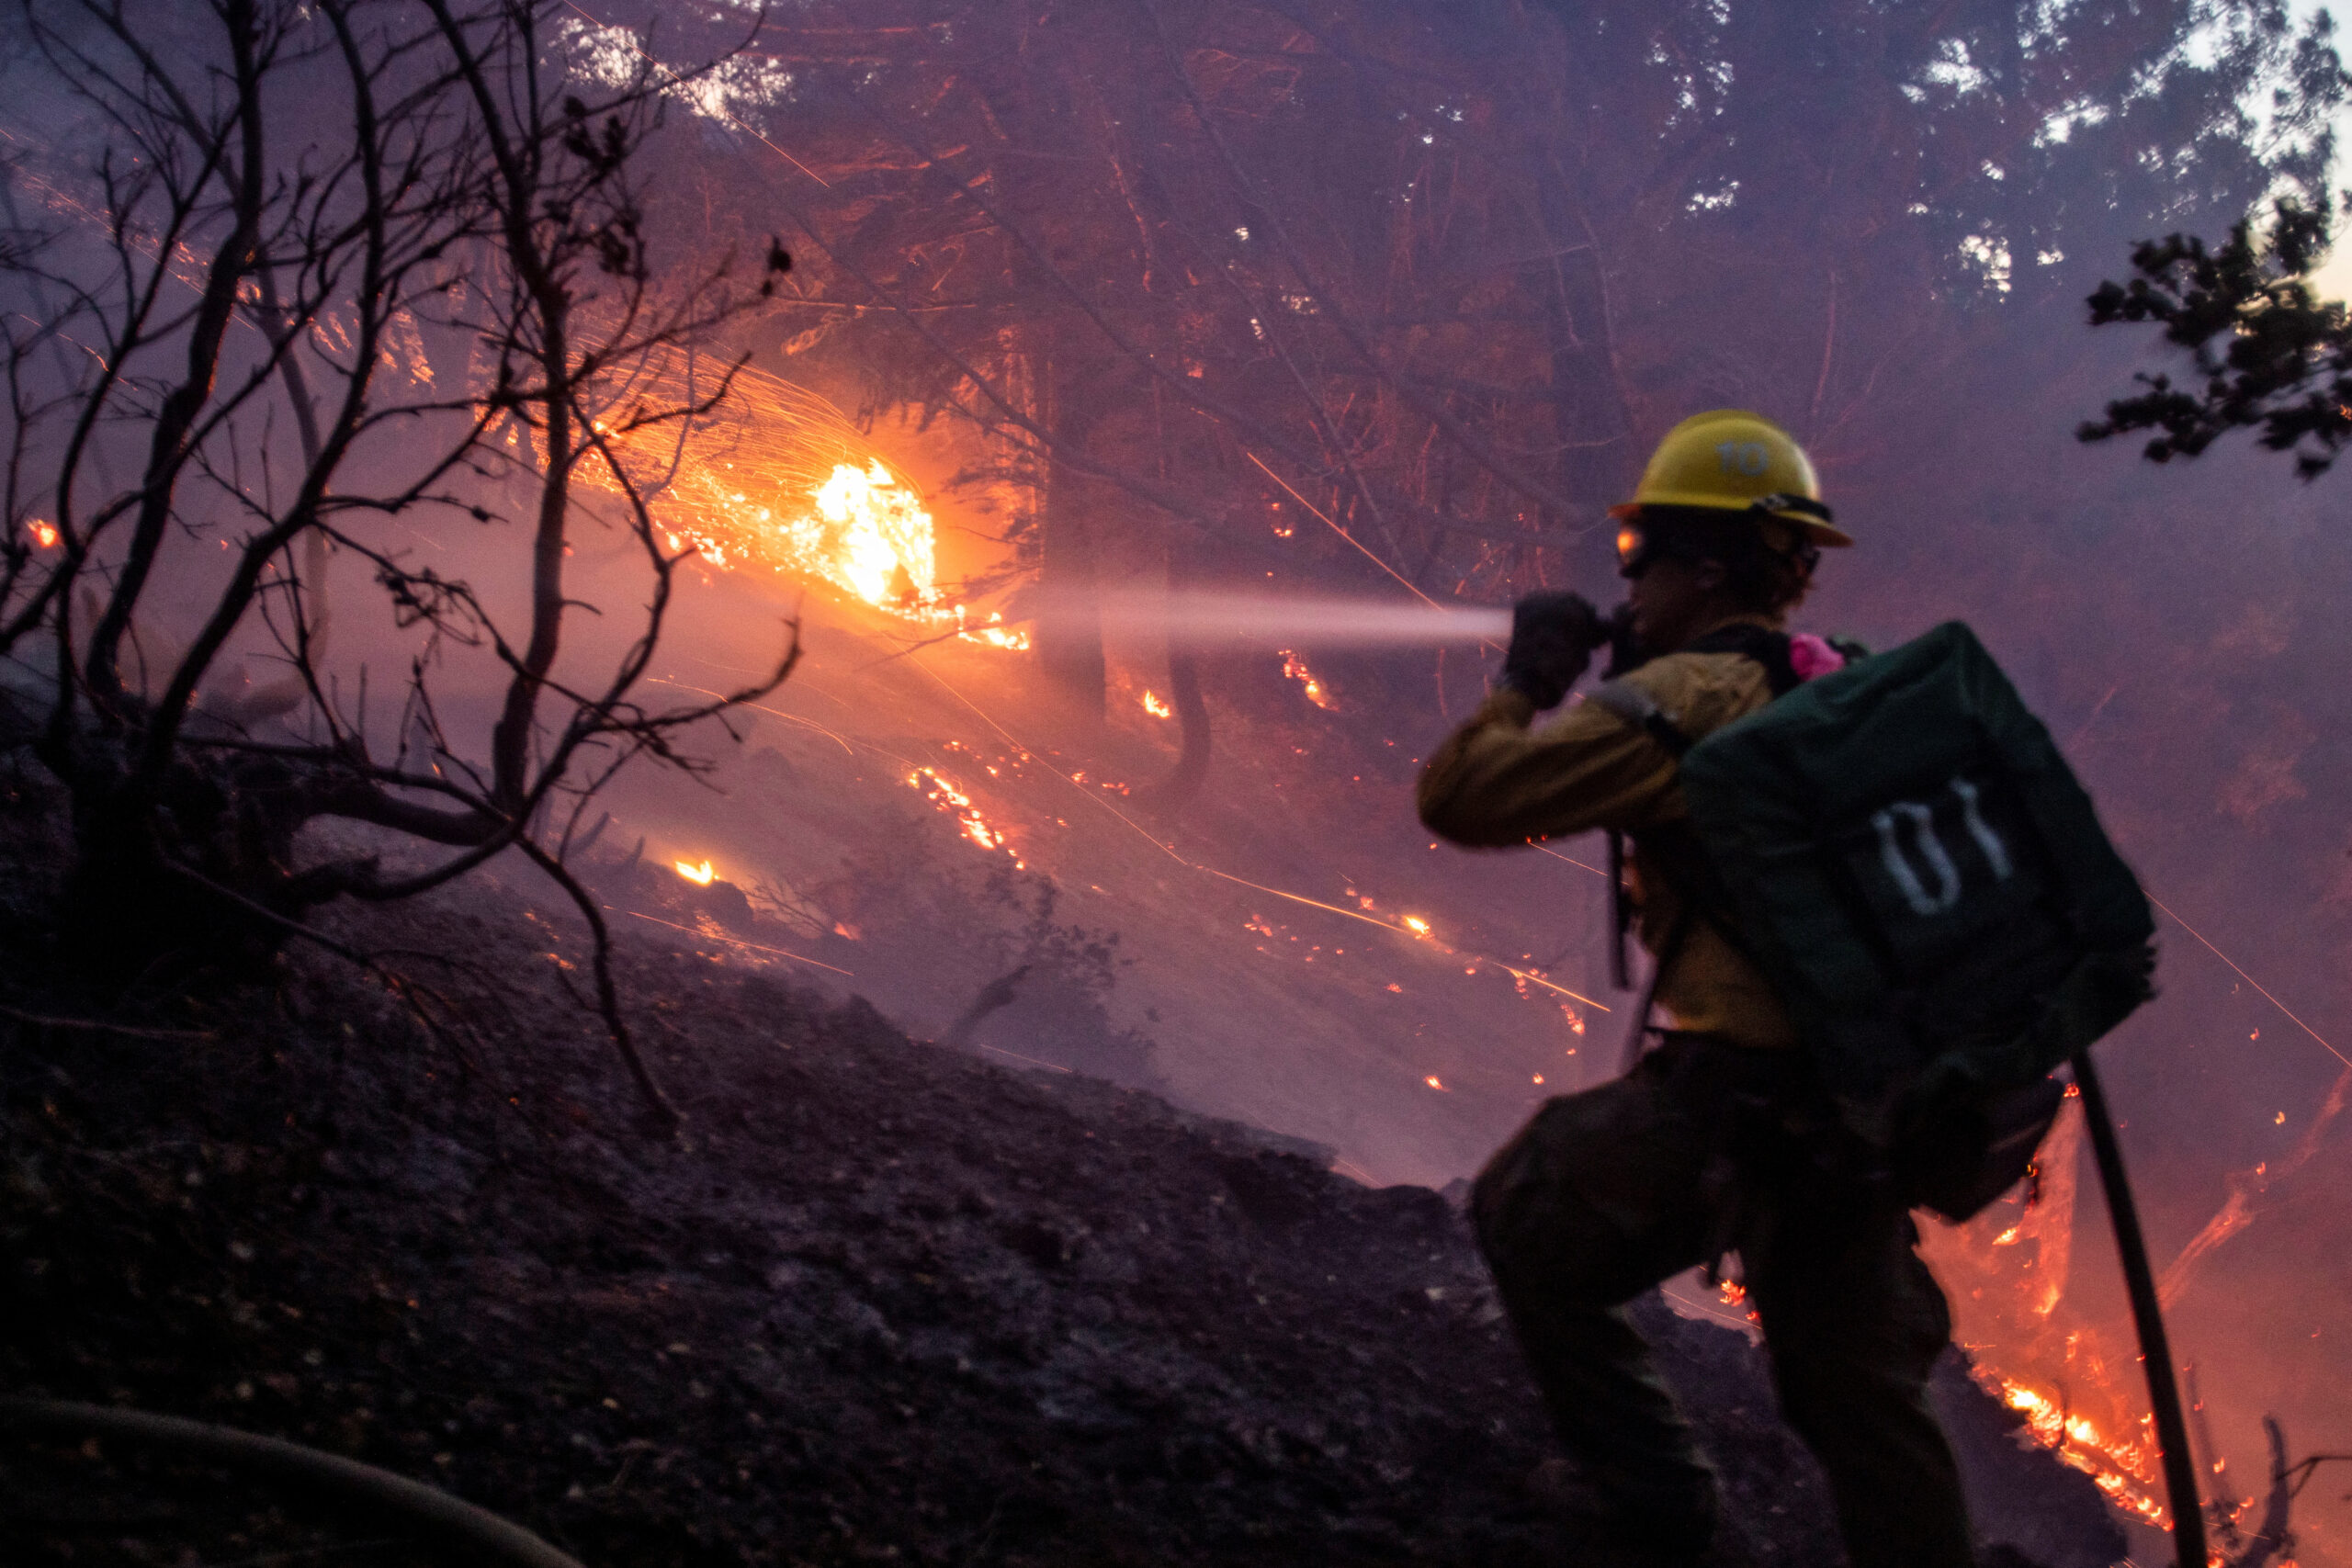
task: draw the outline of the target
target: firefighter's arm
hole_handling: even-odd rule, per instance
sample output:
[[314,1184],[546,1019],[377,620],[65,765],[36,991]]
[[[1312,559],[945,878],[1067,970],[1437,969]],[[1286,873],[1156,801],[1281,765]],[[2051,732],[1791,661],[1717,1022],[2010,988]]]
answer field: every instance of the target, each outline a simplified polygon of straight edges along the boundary
[[1587,703],[1573,706],[1541,729],[1530,729],[1534,707],[1528,697],[1507,687],[1496,690],[1474,716],[1430,756],[1418,783],[1417,798],[1421,821],[1441,837],[1473,847],[1499,847],[1598,828],[1632,828],[1653,821],[1674,788],[1675,763],[1654,741],[1604,709]]

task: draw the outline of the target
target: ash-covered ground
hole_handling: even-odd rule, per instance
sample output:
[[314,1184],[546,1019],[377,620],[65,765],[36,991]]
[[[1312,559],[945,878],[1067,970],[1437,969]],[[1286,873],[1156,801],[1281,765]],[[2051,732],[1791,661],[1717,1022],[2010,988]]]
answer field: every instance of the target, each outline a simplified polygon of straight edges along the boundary
[[[1370,1189],[1327,1170],[1313,1147],[1080,1076],[1016,1070],[906,1036],[860,999],[804,989],[741,947],[661,931],[621,940],[621,982],[651,1061],[688,1118],[679,1136],[652,1135],[594,1022],[563,991],[583,953],[536,891],[481,878],[408,907],[339,917],[331,929],[424,984],[460,1025],[436,1037],[378,981],[316,950],[290,950],[271,974],[222,991],[155,996],[136,1021],[202,1037],[150,1037],[19,1022],[6,1025],[0,1390],[141,1406],[282,1436],[434,1482],[535,1528],[591,1563],[1591,1563],[1623,1560],[1595,1520],[1525,1486],[1548,1449],[1541,1417],[1457,1213],[1427,1188]],[[0,1562],[159,1563],[436,1562],[390,1521],[119,1443],[46,1442],[0,1436]],[[1738,1332],[1646,1312],[1733,1497],[1724,1563],[1839,1562],[1818,1475],[1776,1420],[1760,1359]],[[2121,1554],[2095,1488],[2035,1450],[1955,1364],[1940,1393],[1977,1485],[1985,1532],[2053,1568],[2089,1568]],[[12,999],[37,996],[37,908],[57,847],[20,821],[8,847]]]

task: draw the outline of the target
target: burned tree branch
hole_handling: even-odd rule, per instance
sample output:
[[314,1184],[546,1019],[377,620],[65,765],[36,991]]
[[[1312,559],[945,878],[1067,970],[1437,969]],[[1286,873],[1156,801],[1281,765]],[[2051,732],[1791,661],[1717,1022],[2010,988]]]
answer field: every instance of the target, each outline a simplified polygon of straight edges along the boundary
[[518,840],[524,853],[567,894],[591,930],[597,1008],[610,1037],[648,1110],[665,1129],[674,1128],[683,1118],[650,1073],[623,1017],[611,969],[611,936],[599,902],[560,861],[526,839]]
[[[514,846],[544,862],[533,828],[560,794],[578,810],[631,758],[697,772],[680,734],[788,680],[801,653],[797,622],[766,678],[703,704],[650,706],[635,695],[665,632],[675,570],[623,437],[670,421],[683,444],[733,390],[739,358],[674,405],[646,406],[640,377],[650,357],[718,333],[760,295],[718,266],[675,274],[657,265],[639,202],[640,158],[671,86],[649,73],[592,88],[545,47],[555,0],[403,0],[363,11],[350,0],[298,8],[237,0],[164,18],[96,0],[72,36],[37,19],[34,35],[104,132],[87,160],[45,150],[66,220],[52,251],[0,246],[0,281],[65,303],[6,339],[10,520],[36,495],[53,517],[37,550],[11,537],[0,594],[0,654],[33,642],[53,673],[34,751],[72,796],[74,842],[62,908],[66,952],[119,979],[171,952],[247,952],[298,939],[368,964],[302,918],[334,899],[393,900],[435,888]],[[603,670],[564,663],[568,612],[594,608],[564,590],[583,461],[610,470],[653,584],[644,621]],[[367,564],[413,651],[393,757],[370,745],[367,672],[331,664],[322,574],[331,544]],[[447,515],[483,523],[527,511],[526,622],[510,639],[468,577],[407,561],[379,525]],[[445,729],[435,664],[456,654],[494,673],[503,691],[483,746]],[[317,818],[343,818],[442,852],[389,873],[376,855],[300,856],[296,835]],[[626,1032],[609,964],[600,961],[598,1007],[650,1107],[665,1105]],[[239,669],[255,639],[286,671],[254,694],[225,695],[214,671]],[[419,320],[467,342],[436,382]],[[135,440],[137,476],[108,479]],[[417,725],[428,738],[420,766],[406,743]]]

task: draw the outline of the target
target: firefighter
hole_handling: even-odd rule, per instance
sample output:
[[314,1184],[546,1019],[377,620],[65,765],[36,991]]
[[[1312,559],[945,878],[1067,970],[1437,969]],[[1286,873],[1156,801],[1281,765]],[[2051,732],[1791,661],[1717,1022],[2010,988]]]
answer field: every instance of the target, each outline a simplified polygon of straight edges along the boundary
[[[1612,510],[1629,604],[1613,624],[1574,594],[1541,593],[1519,604],[1500,681],[1480,710],[1431,756],[1418,784],[1419,814],[1431,831],[1462,845],[1498,848],[1600,828],[1630,836],[1629,881],[1640,940],[1657,960],[1636,1064],[1616,1082],[1552,1100],[1493,1157],[1476,1182],[1471,1210],[1479,1243],[1563,1446],[1627,1537],[1667,1562],[1700,1562],[1717,1527],[1714,1480],[1625,1308],[1670,1275],[1736,1253],[1766,1341],[1783,1413],[1822,1461],[1856,1568],[1965,1568],[1974,1561],[1954,1457],[1926,1401],[1928,1372],[1951,1335],[1947,1304],[1920,1258],[1909,1210],[1889,1182],[1837,1156],[1834,1115],[1813,1084],[1789,1014],[1712,900],[1677,783],[1676,750],[1841,661],[1819,638],[1788,637],[1782,619],[1807,593],[1820,549],[1853,542],[1831,522],[1808,458],[1779,425],[1740,410],[1686,419],[1657,448],[1630,502]],[[1614,634],[1623,678],[1540,727]]]

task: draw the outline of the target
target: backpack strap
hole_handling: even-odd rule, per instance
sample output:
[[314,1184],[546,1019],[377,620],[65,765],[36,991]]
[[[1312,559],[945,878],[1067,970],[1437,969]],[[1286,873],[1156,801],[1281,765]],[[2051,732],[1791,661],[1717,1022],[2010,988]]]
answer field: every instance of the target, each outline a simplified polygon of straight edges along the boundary
[[1630,727],[1645,733],[1677,761],[1695,744],[1691,737],[1645,692],[1623,678],[1606,682],[1588,694],[1587,701],[1615,716]]
[[1789,634],[1746,622],[1733,622],[1698,637],[1679,650],[1688,653],[1735,653],[1747,657],[1763,668],[1772,696],[1785,695],[1803,682],[1793,665]]
[[[1783,696],[1804,682],[1793,665],[1789,635],[1748,623],[1735,622],[1704,635],[1679,651],[1689,653],[1736,653],[1758,664],[1764,672],[1771,697]],[[1696,742],[1652,697],[1622,676],[1603,682],[1586,699],[1646,734],[1678,761]]]
[[[1585,699],[1645,734],[1678,762],[1695,742],[1646,693],[1622,678],[1606,681]],[[1613,983],[1620,991],[1631,987],[1627,940],[1634,916],[1623,887],[1624,834],[1612,829],[1608,832]],[[1657,982],[1688,935],[1686,919],[1679,922],[1660,953],[1634,1021],[1625,1051],[1627,1066],[1638,1056],[1646,1035]]]
[[[1701,919],[1716,927],[1736,948],[1745,949],[1738,933],[1718,911],[1720,902],[1705,865],[1669,867],[1663,863],[1690,856],[1652,856],[1675,887],[1681,908],[1660,948],[1628,1037],[1623,1055],[1628,1069],[1639,1057],[1652,1029],[1650,1021],[1659,985]],[[1680,651],[1699,653],[1734,652],[1753,660],[1763,670],[1771,696],[1777,699],[1803,682],[1793,668],[1788,635],[1747,623],[1733,623],[1695,640]],[[1677,762],[1694,746],[1694,739],[1646,693],[1622,677],[1603,682],[1586,699],[1646,735]],[[1623,834],[1613,829],[1609,834],[1614,978],[1621,990],[1630,982],[1625,942],[1633,921],[1623,882]]]

